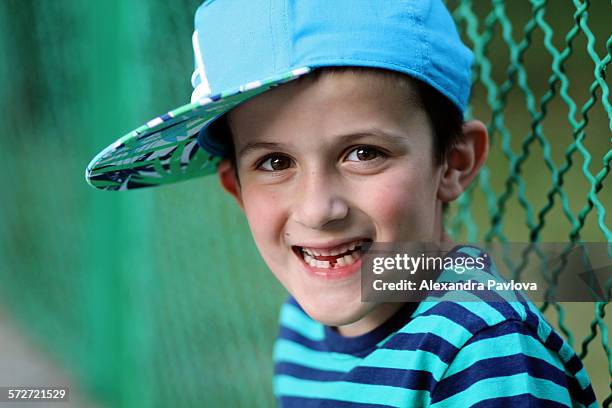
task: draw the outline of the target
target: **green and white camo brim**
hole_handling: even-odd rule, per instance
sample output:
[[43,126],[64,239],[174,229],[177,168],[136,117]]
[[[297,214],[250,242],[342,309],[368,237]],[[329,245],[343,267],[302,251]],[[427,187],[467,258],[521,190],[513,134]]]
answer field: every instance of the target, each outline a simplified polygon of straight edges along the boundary
[[234,89],[205,97],[193,103],[187,104],[154,119],[122,137],[95,156],[86,169],[86,180],[91,186],[105,190],[126,190],[172,183],[214,173],[222,157],[214,156],[199,146],[197,139],[200,130],[228,111],[249,99],[278,85],[292,80],[309,72],[310,68],[304,67],[264,80],[251,82]]

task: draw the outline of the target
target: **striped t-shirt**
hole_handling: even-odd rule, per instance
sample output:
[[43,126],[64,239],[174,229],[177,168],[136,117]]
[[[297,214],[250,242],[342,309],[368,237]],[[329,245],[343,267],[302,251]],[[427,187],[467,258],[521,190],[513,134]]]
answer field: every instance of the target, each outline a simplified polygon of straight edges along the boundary
[[[598,406],[586,372],[580,360],[569,345],[554,331],[531,302],[442,301],[438,300],[406,304],[388,320],[373,331],[357,337],[343,337],[333,329],[311,319],[291,297],[281,308],[280,331],[274,347],[274,392],[280,407],[494,407],[535,406],[539,407]],[[461,246],[456,252],[475,257],[483,255],[478,248]]]

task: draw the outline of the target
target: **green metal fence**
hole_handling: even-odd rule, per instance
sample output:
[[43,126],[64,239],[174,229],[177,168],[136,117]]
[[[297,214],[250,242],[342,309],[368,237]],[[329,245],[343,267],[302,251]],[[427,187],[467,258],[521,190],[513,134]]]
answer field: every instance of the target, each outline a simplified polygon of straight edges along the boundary
[[[493,155],[481,173],[478,185],[460,199],[458,208],[451,222],[456,236],[465,227],[464,237],[469,240],[481,238],[503,242],[520,240],[538,242],[566,240],[570,242],[587,241],[612,242],[612,235],[605,222],[606,210],[610,204],[610,193],[603,193],[604,182],[610,170],[612,117],[606,71],[611,59],[612,43],[610,25],[600,24],[599,16],[612,17],[612,4],[575,1],[562,4],[544,1],[518,2],[492,1],[483,8],[483,2],[465,1],[455,3],[454,16],[461,28],[463,37],[470,43],[476,55],[474,86],[487,101],[484,115],[474,99],[472,104],[474,116],[487,118]],[[568,312],[575,306],[544,303],[541,307],[551,319],[555,313],[557,325],[572,345],[578,349],[581,358],[586,358],[598,334],[607,364],[607,372],[597,370],[597,382],[604,375],[609,383],[612,372],[612,356],[608,342],[608,328],[605,318],[606,302],[595,302],[587,335],[578,340],[567,324]],[[474,212],[479,208],[487,208],[486,220],[474,222]],[[601,390],[599,395],[605,407],[612,403],[612,393]],[[475,194],[482,194],[483,205],[475,204]],[[605,286],[606,293],[612,289],[612,279]],[[510,228],[509,223],[521,224],[519,228]],[[499,59],[506,59],[499,72]],[[518,104],[521,114],[512,112]],[[495,181],[504,183],[497,187]]]
[[[215,178],[194,180],[157,189],[111,194],[93,190],[84,183],[83,170],[90,157],[113,140],[152,117],[186,101],[190,92],[192,18],[199,1],[113,0],[102,2],[1,0],[0,11],[0,107],[2,112],[0,144],[5,169],[0,175],[0,307],[24,333],[77,378],[80,386],[103,404],[116,407],[169,406],[271,406],[271,349],[276,330],[276,313],[285,293],[267,270],[250,237],[247,224],[231,199],[222,194]],[[612,207],[612,195],[603,187],[610,169],[612,117],[606,71],[611,59],[611,3],[606,1],[447,1],[463,36],[475,52],[474,85],[470,115],[487,123],[491,136],[491,157],[468,193],[452,206],[446,223],[455,239],[475,241],[612,241],[605,210]],[[548,318],[557,324],[583,358],[601,403],[609,405],[611,398],[612,359],[608,342],[610,318],[604,303],[542,304]]]

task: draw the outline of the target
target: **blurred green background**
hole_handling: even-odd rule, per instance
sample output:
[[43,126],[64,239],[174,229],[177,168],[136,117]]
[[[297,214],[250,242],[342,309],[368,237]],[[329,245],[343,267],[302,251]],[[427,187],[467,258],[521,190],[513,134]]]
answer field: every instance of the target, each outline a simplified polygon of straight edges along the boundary
[[[271,357],[278,307],[286,295],[257,254],[246,223],[233,201],[222,194],[215,177],[198,179],[161,188],[118,193],[95,191],[84,182],[84,167],[99,150],[151,118],[188,101],[191,91],[193,15],[200,1],[123,0],[89,1],[65,0],[0,0],[0,151],[5,155],[0,180],[0,311],[16,329],[74,379],[75,385],[100,406],[124,407],[203,406],[272,406]],[[447,225],[457,240],[566,241],[577,234],[585,241],[611,242],[606,212],[612,205],[607,176],[610,167],[612,118],[608,92],[609,80],[599,73],[610,62],[612,6],[608,1],[585,3],[578,1],[448,1],[465,41],[478,51],[471,114],[490,125],[491,151],[488,164],[468,195],[451,207]],[[610,393],[610,355],[605,353],[601,331],[612,319],[599,313],[601,323],[595,339],[588,344],[585,362],[601,403]],[[550,321],[568,327],[577,351],[590,330],[597,305],[574,303],[546,310]],[[566,96],[559,97],[562,81],[553,82],[554,97],[541,107],[555,70],[566,77]],[[559,185],[565,199],[557,194],[549,210],[547,192]],[[552,174],[571,162],[562,182]],[[3,369],[0,342],[0,374]]]

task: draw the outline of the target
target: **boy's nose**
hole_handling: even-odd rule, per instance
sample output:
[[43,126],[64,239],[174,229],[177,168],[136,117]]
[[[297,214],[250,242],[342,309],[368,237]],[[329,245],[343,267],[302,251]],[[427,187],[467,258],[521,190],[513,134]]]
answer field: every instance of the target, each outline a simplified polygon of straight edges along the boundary
[[293,211],[293,219],[298,223],[312,229],[319,229],[323,228],[334,221],[346,219],[349,209],[347,201],[342,196],[338,189],[331,183],[329,178],[325,177],[322,174],[313,173],[303,178],[296,192]]

